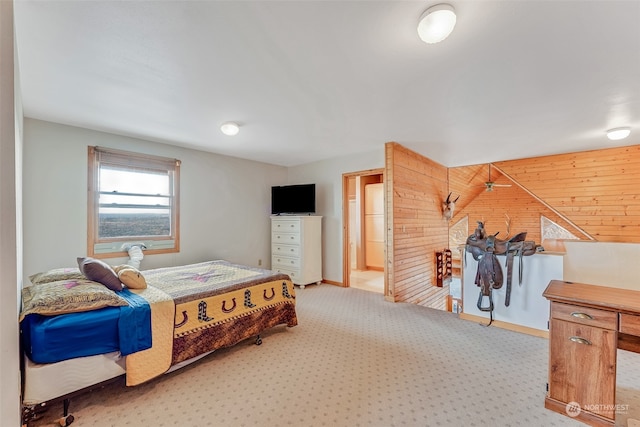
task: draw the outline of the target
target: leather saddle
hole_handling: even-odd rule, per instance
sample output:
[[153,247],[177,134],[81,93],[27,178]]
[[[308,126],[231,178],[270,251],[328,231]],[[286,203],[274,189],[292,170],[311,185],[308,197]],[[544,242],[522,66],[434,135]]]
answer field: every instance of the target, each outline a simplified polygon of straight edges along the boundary
[[[505,306],[509,306],[511,293],[513,262],[515,257],[519,256],[519,284],[522,283],[523,262],[521,258],[544,250],[541,246],[535,244],[535,242],[526,240],[527,232],[521,232],[507,240],[498,239],[496,235],[487,235],[483,222],[478,220],[478,225],[474,232],[466,239],[465,251],[471,253],[478,264],[475,280],[475,284],[480,287],[480,291],[477,304],[478,310],[490,312],[490,325],[493,320],[492,314],[494,307],[492,296],[492,289],[499,289],[503,286],[504,278],[502,269],[497,255],[506,255],[507,280],[506,287]],[[486,297],[489,303],[483,306],[483,301]]]

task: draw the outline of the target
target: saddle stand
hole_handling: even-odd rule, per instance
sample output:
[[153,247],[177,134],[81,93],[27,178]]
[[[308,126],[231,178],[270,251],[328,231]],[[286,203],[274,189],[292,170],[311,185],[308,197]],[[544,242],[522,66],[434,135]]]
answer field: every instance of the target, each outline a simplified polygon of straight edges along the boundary
[[[527,232],[522,232],[507,240],[496,239],[497,234],[487,236],[483,222],[479,221],[475,232],[469,236],[466,241],[465,251],[470,252],[478,264],[475,280],[475,284],[480,287],[477,305],[478,309],[490,313],[490,321],[488,327],[493,321],[493,315],[494,305],[492,295],[492,290],[502,288],[504,279],[503,272],[497,257],[499,255],[505,255],[507,272],[505,306],[509,307],[511,294],[513,262],[515,257],[519,256],[519,284],[522,284],[523,257],[545,250],[533,241],[525,241]],[[484,298],[488,299],[487,305],[483,305]]]

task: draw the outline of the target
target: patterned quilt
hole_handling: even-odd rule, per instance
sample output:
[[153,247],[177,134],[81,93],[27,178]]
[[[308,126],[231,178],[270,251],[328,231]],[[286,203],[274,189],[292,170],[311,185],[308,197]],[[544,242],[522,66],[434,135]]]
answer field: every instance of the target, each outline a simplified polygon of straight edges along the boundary
[[[154,328],[153,346],[149,351],[136,353],[131,368],[127,360],[127,385],[134,385],[163,373],[168,367],[206,352],[233,345],[247,338],[257,336],[261,331],[283,323],[291,327],[298,324],[295,309],[295,289],[288,275],[218,260],[182,266],[143,271],[149,289],[157,290],[171,298],[176,307],[169,326],[163,320],[158,337]],[[159,372],[138,375],[135,380],[129,381],[129,369],[135,371],[151,365]],[[171,348],[171,363],[167,362],[167,352],[159,349]],[[163,360],[161,368],[155,359],[159,357]],[[167,330],[172,331],[172,338],[167,338]],[[160,319],[164,316],[157,316],[156,328]],[[155,295],[157,300],[166,300]],[[152,301],[152,316],[155,305]]]

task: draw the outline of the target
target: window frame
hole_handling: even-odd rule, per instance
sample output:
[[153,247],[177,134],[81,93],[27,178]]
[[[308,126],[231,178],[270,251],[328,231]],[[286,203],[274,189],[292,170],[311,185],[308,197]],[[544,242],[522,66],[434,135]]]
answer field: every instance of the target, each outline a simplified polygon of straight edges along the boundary
[[[128,243],[142,243],[146,246],[145,254],[153,254],[176,253],[180,251],[180,184],[180,160],[95,146],[94,146],[88,146],[88,181],[87,204],[87,254],[92,257],[100,258],[125,257],[129,255],[126,249]],[[151,170],[166,170],[171,176],[172,185],[170,191],[170,209],[171,223],[169,236],[130,236],[100,239],[98,234],[99,218],[99,200],[100,196],[99,177],[101,159],[106,160],[111,165],[115,165],[124,169],[137,170],[144,168]],[[100,245],[100,249],[96,250],[96,245]]]

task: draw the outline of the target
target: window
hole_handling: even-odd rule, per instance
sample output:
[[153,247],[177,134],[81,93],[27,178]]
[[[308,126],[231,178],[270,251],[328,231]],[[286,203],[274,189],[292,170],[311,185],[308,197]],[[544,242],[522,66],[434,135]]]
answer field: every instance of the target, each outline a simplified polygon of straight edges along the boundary
[[97,147],[88,147],[88,256],[106,257],[125,256],[130,244],[141,243],[145,245],[147,253],[166,253],[179,251],[179,180],[180,160],[164,158]]

